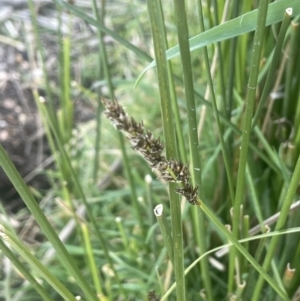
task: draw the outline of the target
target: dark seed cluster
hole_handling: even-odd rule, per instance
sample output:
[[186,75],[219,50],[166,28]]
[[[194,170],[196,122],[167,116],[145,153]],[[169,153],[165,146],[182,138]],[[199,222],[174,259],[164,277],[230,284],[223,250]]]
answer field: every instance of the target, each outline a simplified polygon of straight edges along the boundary
[[116,127],[118,130],[123,131],[134,149],[140,152],[143,157],[148,161],[150,166],[160,171],[161,175],[161,178],[168,182],[182,183],[180,187],[176,189],[177,192],[185,197],[192,205],[199,205],[197,194],[198,187],[193,188],[193,186],[189,184],[189,174],[187,166],[176,160],[167,160],[162,153],[164,148],[164,146],[159,139],[155,138],[151,132],[145,128],[142,122],[138,123],[133,118],[129,118],[122,107],[121,107],[117,101],[109,101],[105,99],[101,99],[106,109],[105,112],[106,115]]
[[188,171],[187,166],[183,164],[183,163],[176,160],[170,160],[165,162],[161,162],[156,168],[161,171],[161,177],[168,182],[174,182],[186,184],[189,180],[189,175]]
[[148,292],[148,301],[158,301],[161,299],[157,296],[156,296],[155,292],[152,290]]
[[111,120],[118,130],[125,132],[127,137],[131,144],[134,149],[140,152],[145,159],[149,162],[150,166],[155,168],[159,163],[166,160],[162,153],[164,147],[160,140],[155,138],[149,130],[145,130],[144,126],[142,122],[138,123],[132,118],[129,118],[122,107],[115,101],[113,102],[103,99],[103,103],[106,108],[105,113],[107,117]]
[[197,197],[197,195],[198,187],[193,188],[193,186],[189,184],[185,184],[184,186],[176,188],[176,192],[182,195],[188,200],[189,200],[190,204],[195,205],[200,205],[199,201]]

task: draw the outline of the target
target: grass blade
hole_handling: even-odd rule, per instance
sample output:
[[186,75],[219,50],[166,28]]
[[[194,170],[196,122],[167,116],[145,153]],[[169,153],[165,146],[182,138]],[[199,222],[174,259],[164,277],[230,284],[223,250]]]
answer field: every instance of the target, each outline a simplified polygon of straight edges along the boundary
[[[190,38],[190,50],[191,52],[195,50],[209,45],[210,44],[222,41],[242,35],[250,32],[255,30],[256,25],[257,21],[258,12],[259,11],[255,10],[245,14],[234,19],[214,27],[194,37]],[[266,22],[266,26],[274,24],[282,21],[282,15],[287,8],[293,8],[293,16],[300,14],[300,4],[298,0],[291,0],[288,2],[285,0],[280,0],[269,4],[267,17]],[[173,47],[167,51],[167,59],[169,60],[176,57],[180,55],[179,45]],[[154,61],[148,65],[136,81],[139,82],[145,72],[155,66],[156,62]]]
[[68,253],[65,247],[60,240],[51,225],[33,197],[31,193],[3,148],[0,144],[0,164],[4,171],[11,181],[15,188],[18,192],[26,205],[31,212],[37,222],[40,226],[43,232],[56,250],[58,256],[65,267],[76,280],[76,281],[88,299],[92,301],[92,300],[97,301],[96,296],[87,282],[81,273],[76,264],[72,258]]

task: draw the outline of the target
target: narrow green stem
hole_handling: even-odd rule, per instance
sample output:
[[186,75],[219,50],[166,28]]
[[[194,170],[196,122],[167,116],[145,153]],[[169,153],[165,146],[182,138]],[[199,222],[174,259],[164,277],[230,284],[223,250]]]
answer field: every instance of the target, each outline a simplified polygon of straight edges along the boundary
[[[229,64],[228,85],[228,92],[226,110],[226,115],[230,121],[233,105],[233,97],[234,87],[235,73],[236,59],[237,41],[237,37],[236,37],[230,40],[230,51]],[[234,0],[233,5],[232,18],[236,18],[238,16],[239,6],[239,2],[241,1],[235,0]]]
[[36,272],[43,278],[44,278],[49,285],[59,293],[64,300],[76,301],[75,297],[57,278],[34,256],[27,247],[20,242],[18,238],[13,235],[10,231],[4,231],[4,236],[6,240],[11,246],[32,268]]
[[55,118],[55,111],[54,106],[52,100],[52,94],[48,77],[48,71],[47,73],[44,57],[45,57],[44,53],[44,49],[42,46],[38,29],[37,22],[35,7],[34,2],[33,0],[28,0],[28,6],[30,11],[32,22],[33,30],[36,42],[37,50],[41,57],[41,60],[43,75],[45,83],[45,87],[46,93],[50,103],[49,104],[49,109],[53,117]]
[[[199,146],[197,130],[197,124],[195,100],[191,60],[191,56],[189,46],[189,35],[188,31],[186,10],[184,1],[178,0],[174,0],[174,4],[176,16],[177,28],[180,53],[183,76],[183,80],[185,91],[189,133],[189,142],[191,154],[192,176],[193,183],[199,187],[199,193],[203,194],[202,188],[201,171],[201,164],[199,152]],[[205,228],[203,215],[199,215],[194,209],[192,215],[194,224],[197,228],[198,235],[196,237],[197,242],[200,249],[200,254],[204,254],[207,248],[205,238]],[[213,300],[213,297],[211,284],[211,280],[209,276],[209,271],[208,260],[206,259],[200,262],[201,268],[201,273],[208,300]]]
[[[204,61],[206,69],[206,72],[208,80],[208,85],[210,89],[211,95],[211,101],[213,110],[217,123],[219,139],[220,140],[223,157],[228,183],[230,195],[232,205],[234,201],[234,187],[231,166],[229,158],[228,153],[223,137],[223,133],[217,106],[213,83],[210,71],[210,65],[208,56],[208,52],[206,47],[204,47],[203,50]],[[201,31],[203,32],[205,31],[204,24],[202,9],[202,5],[201,0],[198,1],[198,6]],[[233,275],[234,267],[234,260],[230,260],[231,265],[229,270]],[[229,288],[233,286],[233,282],[234,277],[229,277],[229,282],[228,280]]]
[[110,266],[114,273],[119,286],[124,294],[124,289],[120,281],[119,276],[115,269],[113,262],[109,254],[108,250],[107,245],[102,235],[98,225],[92,213],[91,207],[87,200],[80,183],[74,169],[71,164],[70,159],[65,150],[59,135],[48,111],[43,105],[45,103],[41,103],[41,109],[49,123],[50,127],[57,142],[58,148],[64,162],[71,176],[69,180],[73,182],[74,187],[76,187],[78,194],[85,206],[87,214],[90,220],[96,235],[99,241]]
[[187,151],[185,147],[185,144],[183,135],[182,124],[180,120],[180,115],[177,101],[175,87],[173,79],[172,65],[171,61],[168,61],[168,73],[169,77],[170,93],[173,111],[174,113],[174,119],[176,130],[176,136],[178,141],[177,146],[178,144],[179,154],[180,160],[185,164],[187,164]]
[[[176,142],[173,124],[173,118],[169,83],[170,79],[168,75],[168,66],[166,58],[166,40],[163,16],[160,0],[148,0],[147,3],[153,39],[155,56],[157,63],[157,70],[159,87],[161,102],[161,107],[163,122],[166,150],[166,155],[167,159],[173,159],[177,157]],[[184,260],[183,246],[182,231],[181,210],[178,194],[174,191],[176,186],[174,183],[169,183],[171,215],[173,240],[174,268],[176,281],[178,285],[176,288],[176,292],[177,300],[183,301],[186,300],[185,291]]]
[[[243,238],[248,238],[249,236],[249,215],[245,215],[244,217],[243,215]],[[241,262],[241,266],[240,271],[242,276],[245,273],[247,273],[247,263],[245,257],[243,257]],[[248,253],[249,251],[249,242],[246,242],[244,246],[247,251]]]
[[85,247],[87,255],[87,258],[89,269],[91,272],[93,280],[94,285],[98,296],[103,294],[103,292],[101,282],[102,282],[99,273],[95,259],[95,256],[93,251],[93,247],[91,243],[91,240],[88,227],[86,224],[82,223],[81,226]]
[[[237,84],[235,84],[236,72],[236,64],[237,42],[237,37],[230,40],[230,46],[229,63],[228,70],[229,68],[227,87],[227,98],[225,99],[226,103],[225,105],[226,107],[224,111],[225,116],[230,120],[233,106],[234,88]],[[228,277],[227,288],[227,294],[231,294],[233,292],[234,284],[234,280],[235,258],[234,260],[235,255],[232,251],[233,248],[229,248],[229,253]],[[227,146],[228,154],[233,154],[233,146],[234,136],[232,132],[227,141]],[[235,0],[233,3],[232,15],[230,16],[233,18],[237,17],[239,9],[240,4],[238,0]],[[231,207],[234,201],[234,198],[231,190],[230,189],[231,197]],[[232,158],[231,161],[229,156],[228,158],[229,162],[229,168],[233,167],[232,166]],[[227,167],[226,172],[227,174]]]
[[[286,230],[267,233],[262,234],[251,237],[249,237],[245,239],[240,239],[239,242],[242,243],[247,243],[251,241],[258,240],[260,245],[262,250],[264,247],[265,242],[264,240],[275,235],[281,235],[295,233],[299,233],[300,229],[299,226],[295,228]],[[185,271],[185,275],[187,275],[204,257],[214,253],[224,248],[226,248],[231,246],[234,244],[231,242],[227,242],[227,243],[220,246],[212,249],[208,251],[204,254],[199,257],[191,264],[187,267]],[[167,298],[175,288],[177,284],[175,282],[162,297],[160,301],[164,301],[168,299]],[[252,292],[249,297],[245,300],[251,300]],[[248,283],[246,289],[250,287],[249,286]],[[252,269],[251,272],[256,271]],[[212,211],[209,212],[213,215]],[[224,230],[220,230],[221,233]],[[257,262],[260,260],[256,260]],[[225,230],[228,231],[228,229]]]
[[62,19],[62,11],[61,7],[57,6],[58,14],[57,18],[59,23],[57,34],[57,39],[59,47],[59,61],[58,68],[59,86],[60,90],[59,99],[60,106],[59,109],[61,114],[57,117],[60,117],[59,122],[61,134],[63,141],[67,143],[71,137],[72,133],[73,117],[73,104],[70,95],[70,58],[72,24],[72,15],[68,14],[67,19],[68,29],[68,33],[64,34],[62,31],[63,20]]
[[[123,134],[118,133],[119,142],[120,142],[125,169],[131,192],[133,205],[135,209],[136,218],[139,222],[142,233],[143,235],[145,232],[143,218],[140,206],[138,202],[137,197],[134,180],[132,174],[131,168],[128,156],[126,151]],[[106,79],[109,91],[110,99],[113,100],[115,99],[114,88],[111,77],[108,61],[106,48],[103,39],[104,34],[98,27],[99,51],[99,55],[104,72],[105,79]],[[105,5],[105,1],[102,1],[101,15],[99,15],[96,3],[96,0],[92,0],[93,4],[94,15],[100,24],[104,25],[104,21],[105,11],[104,13]],[[100,138],[100,115],[97,119],[99,123],[97,127],[99,129],[97,132],[96,145],[95,162],[98,161],[98,154]],[[101,108],[102,106],[99,98],[98,106],[99,104],[98,112],[102,111]],[[94,170],[94,177],[96,174],[96,170]],[[99,166],[95,164],[95,169]]]
[[124,248],[125,249],[127,254],[131,254],[133,252],[131,252],[127,237],[126,232],[125,232],[123,224],[122,219],[121,217],[116,217],[115,220],[116,223],[121,237]]
[[[226,108],[226,94],[225,81],[225,77],[224,62],[225,64],[224,58],[222,53],[222,49],[221,44],[219,41],[217,44],[217,51],[218,57],[217,55],[218,65],[219,82],[220,89],[220,93],[222,97],[223,104],[223,111],[225,114]],[[217,0],[213,0],[213,6],[214,16],[216,21],[216,25],[219,25],[218,10],[218,5]]]
[[260,144],[263,146],[264,150],[265,151],[269,158],[271,158],[272,162],[277,165],[277,168],[281,170],[280,176],[282,176],[285,182],[289,182],[289,172],[286,166],[283,165],[281,159],[279,158],[279,154],[276,153],[273,148],[267,140],[265,136],[263,134],[261,130],[258,126],[255,126],[254,131],[255,134],[258,139]]
[[[214,90],[213,81],[210,72],[210,65],[208,56],[208,52],[206,47],[204,47],[203,50],[204,60],[206,69],[206,73],[208,78],[208,84],[210,89],[211,95],[212,105],[215,117],[217,122],[219,138],[221,143],[222,152],[225,165],[229,188],[230,193],[231,201],[233,204],[234,196],[234,187],[232,174],[231,169],[230,162],[226,146],[224,141],[223,136],[222,128],[218,112],[219,112],[217,107],[215,94]],[[204,22],[202,12],[202,7],[201,0],[199,0],[198,7],[199,11],[199,15],[201,30],[205,32],[204,26]]]
[[264,230],[263,217],[259,202],[255,185],[253,179],[251,171],[251,164],[248,164],[247,162],[246,172],[246,176],[247,184],[249,188],[249,192],[251,200],[252,205],[254,210],[255,215],[259,222],[261,227],[262,233]]
[[[299,156],[294,172],[290,181],[290,184],[288,188],[287,193],[284,200],[282,208],[281,208],[279,217],[274,230],[281,230],[284,226],[288,215],[290,210],[290,207],[293,201],[299,184],[300,178],[300,156]],[[269,268],[272,260],[274,256],[275,251],[278,244],[279,238],[278,236],[274,236],[271,240],[269,246],[263,265],[263,268],[266,272]],[[264,278],[260,275],[258,280],[254,291],[252,300],[254,301],[259,300],[261,290],[264,282]]]
[[299,37],[300,27],[299,23],[292,22],[291,27],[291,35],[289,51],[289,59],[287,64],[285,80],[285,89],[283,105],[283,116],[289,120],[294,119],[294,103],[295,103],[293,94],[294,73],[295,68],[297,59],[297,56],[299,56]]
[[[63,111],[64,125],[64,131],[61,135],[64,137],[64,141],[68,142],[72,135],[73,117],[73,110],[74,112],[72,100],[70,94],[70,72],[71,66],[70,68],[71,45],[71,38],[72,37],[68,36],[63,38],[62,42],[63,48],[62,47],[63,55],[63,65],[64,73],[63,71],[64,76],[62,84],[63,84],[63,99],[61,99],[61,107]],[[69,29],[72,33],[71,25],[69,24]],[[71,16],[69,16],[69,22],[71,24]]]
[[[283,299],[288,301],[290,299],[289,298],[285,292],[281,290],[271,276],[270,277],[267,273],[253,257],[248,252],[245,248],[231,232],[216,218],[214,213],[200,200],[198,205],[211,220],[222,232],[226,237],[234,246],[247,260],[259,273],[261,278],[269,283],[273,288]],[[278,236],[273,236],[272,239],[274,239]],[[252,298],[251,300],[257,300],[253,298]]]
[[239,216],[240,206],[242,203],[244,198],[245,174],[251,129],[251,122],[253,113],[257,81],[259,69],[259,65],[263,40],[268,4],[268,0],[264,0],[259,2],[258,15],[258,21],[254,39],[252,63],[248,85],[248,89],[242,134],[241,150],[240,155],[238,172],[237,181],[237,187],[234,205],[234,212],[233,233],[237,238],[238,236]]
[[0,249],[3,255],[7,257],[22,274],[26,280],[30,282],[30,283],[41,296],[43,300],[50,301],[54,301],[43,286],[32,276],[28,270],[23,264],[13,253],[6,245],[3,241],[3,233],[1,233],[3,229],[1,229],[0,232],[0,243]]
[[[97,90],[97,110],[96,121],[97,121],[96,128],[96,132],[94,162],[94,166],[93,174],[94,182],[96,182],[99,168],[100,152],[101,130],[101,114],[103,109],[101,101],[100,86]],[[109,70],[106,63],[106,53],[103,42],[103,34],[98,28],[97,32],[99,43],[98,50],[98,54],[99,58],[97,63],[97,76],[100,81],[101,75],[101,67],[103,68],[108,85],[111,86],[111,82],[110,78]],[[103,18],[100,18],[96,2],[95,0],[92,0],[93,13],[97,21],[101,24],[103,24]],[[105,13],[105,8],[106,7],[102,6],[101,17],[104,17]]]
[[192,162],[192,175],[194,183],[199,186],[199,190],[201,193],[201,186],[202,182],[201,177],[201,172],[200,159],[198,147],[199,147],[198,141],[197,130],[197,123],[194,92],[193,76],[192,71],[190,49],[189,51],[188,34],[187,19],[185,5],[184,1],[174,0],[174,3],[176,14],[178,37],[182,69],[183,73],[183,82],[185,90],[187,112],[188,116],[189,134],[189,140],[191,152]]
[[160,204],[155,207],[154,211],[160,230],[162,234],[165,246],[166,246],[169,257],[172,263],[174,264],[173,259],[174,254],[173,253],[173,247],[172,249],[173,244],[173,240],[171,235],[171,231],[170,231],[168,222],[165,215],[162,204]]
[[[230,120],[232,112],[233,105],[234,91],[234,87],[238,85],[235,84],[236,70],[235,65],[236,67],[236,62],[237,44],[238,40],[236,36],[235,38],[231,39],[230,42],[229,67],[228,65],[229,72],[228,77],[228,87],[227,92],[228,90],[227,96],[225,116]],[[234,286],[235,255],[232,251],[233,248],[230,248],[229,255],[228,277],[227,288],[227,294],[231,294],[233,292]],[[232,17],[234,18],[238,16],[239,6],[240,1],[234,0],[233,4]],[[233,154],[233,145],[234,137],[233,132],[229,138],[227,143],[228,147],[227,147],[229,154]],[[234,198],[231,198],[231,207],[234,202]],[[231,163],[233,162],[228,162]]]
[[281,53],[284,40],[285,36],[291,20],[291,16],[292,12],[291,9],[287,9],[284,15],[279,34],[277,40],[269,69],[266,80],[260,99],[255,115],[252,122],[252,128],[254,128],[261,114],[262,110],[267,98],[268,98],[270,91],[271,88],[274,82],[274,76],[278,62],[281,56]]
[[26,205],[37,221],[46,237],[47,237],[55,249],[61,261],[69,272],[70,272],[75,279],[77,283],[81,288],[88,299],[91,300],[98,301],[95,294],[81,273],[73,259],[68,253],[65,247],[53,229],[45,215],[42,211],[18,172],[1,145],[0,146],[0,164],[8,177],[11,181],[15,188],[18,192]]
[[[234,204],[233,219],[233,234],[235,238],[239,237],[240,207],[243,202],[245,194],[245,175],[247,160],[251,130],[251,124],[253,113],[259,70],[261,52],[263,41],[268,5],[268,0],[263,0],[259,2],[257,22],[257,25],[254,38],[254,43],[252,53],[252,60],[247,92],[246,105],[243,124],[241,148],[237,179],[237,186]],[[235,258],[234,254],[235,250],[233,247],[232,252],[232,256],[230,256],[230,266],[234,265]]]

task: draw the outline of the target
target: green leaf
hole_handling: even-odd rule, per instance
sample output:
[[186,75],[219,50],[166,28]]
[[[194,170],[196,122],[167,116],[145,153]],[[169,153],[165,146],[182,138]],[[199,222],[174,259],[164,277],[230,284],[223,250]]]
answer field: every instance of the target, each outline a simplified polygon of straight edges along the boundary
[[[236,18],[221,24],[210,29],[200,34],[190,38],[190,50],[191,52],[195,50],[208,45],[214,43],[226,40],[255,30],[255,28],[257,21],[257,14],[258,12],[257,9],[242,15]],[[284,0],[279,0],[270,4],[269,3],[266,25],[271,25],[279,22],[283,20],[284,13],[287,8],[293,8],[293,16],[300,14],[300,0],[292,0],[288,1]],[[180,53],[178,44],[166,51],[168,61],[169,60],[176,57],[180,55]],[[154,60],[146,67],[137,80],[135,86],[139,83],[146,71],[152,68],[156,65],[156,61]]]

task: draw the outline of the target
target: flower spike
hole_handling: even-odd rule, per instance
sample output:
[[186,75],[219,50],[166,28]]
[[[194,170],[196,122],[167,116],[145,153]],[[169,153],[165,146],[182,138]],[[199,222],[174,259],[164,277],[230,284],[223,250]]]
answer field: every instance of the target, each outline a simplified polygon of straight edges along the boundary
[[154,138],[153,133],[144,127],[143,122],[136,122],[132,117],[130,118],[125,112],[121,105],[116,101],[109,101],[103,98],[101,99],[106,109],[104,113],[107,117],[118,130],[123,131],[130,142],[133,149],[139,152],[148,162],[151,167],[159,170],[161,174],[161,178],[168,182],[172,182],[179,183],[180,187],[176,188],[176,192],[182,195],[193,205],[199,205],[199,201],[197,195],[198,187],[193,187],[189,182],[190,175],[189,177],[188,167],[181,162],[176,160],[167,160],[165,156],[162,154],[164,147],[159,138]]

